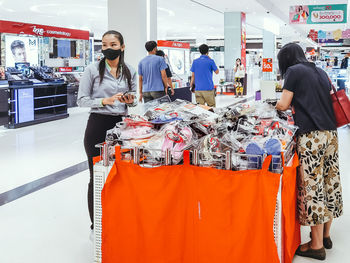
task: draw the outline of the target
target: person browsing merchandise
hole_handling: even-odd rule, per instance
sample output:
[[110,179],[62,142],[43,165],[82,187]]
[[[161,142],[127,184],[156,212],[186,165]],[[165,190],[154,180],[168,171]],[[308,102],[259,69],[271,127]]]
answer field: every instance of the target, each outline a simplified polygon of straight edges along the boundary
[[125,48],[123,36],[119,32],[111,30],[105,33],[102,38],[102,51],[104,58],[100,61],[87,67],[80,81],[77,104],[81,107],[87,107],[91,108],[84,138],[84,146],[88,160],[90,175],[90,181],[88,187],[88,205],[91,222],[92,222],[91,229],[93,229],[93,157],[100,154],[100,150],[94,146],[105,141],[106,131],[113,128],[116,124],[122,120],[122,116],[128,115],[128,106],[135,106],[136,100],[133,95],[136,91],[136,71],[129,65],[124,62],[124,54]]
[[[172,94],[174,93],[172,83],[172,74],[168,64],[167,65],[166,71],[167,81],[167,89],[169,92],[169,88],[172,92]],[[156,55],[164,58],[165,61],[165,53],[161,50],[157,50]]]
[[297,149],[300,165],[300,175],[298,179],[298,207],[299,221],[302,226],[311,226],[311,241],[301,245],[296,251],[296,255],[323,260],[327,257],[325,248],[331,249],[333,245],[330,235],[330,230],[333,219],[340,217],[343,213],[342,187],[340,179],[339,162],[338,137],[336,122],[330,92],[332,88],[327,73],[313,63],[308,62],[302,48],[293,42],[284,46],[278,54],[279,67],[284,83],[282,95],[276,106],[277,110],[286,110],[293,105],[293,115],[295,123],[299,128],[297,135]]
[[216,107],[215,99],[215,95],[213,79],[213,72],[219,75],[219,71],[214,61],[208,56],[209,48],[206,44],[202,44],[199,48],[201,55],[199,58],[194,60],[191,69],[192,74],[190,87],[192,87],[195,83],[195,95],[197,104],[205,105],[205,103],[210,107]]
[[[167,95],[167,80],[166,71],[167,65],[165,62],[164,58],[155,55],[157,50],[157,43],[154,41],[149,41],[145,43],[145,47],[148,52],[148,56],[147,56],[139,62],[138,68],[139,80],[139,88],[140,96],[139,100],[142,101],[147,102]],[[172,89],[172,96],[174,93]]]

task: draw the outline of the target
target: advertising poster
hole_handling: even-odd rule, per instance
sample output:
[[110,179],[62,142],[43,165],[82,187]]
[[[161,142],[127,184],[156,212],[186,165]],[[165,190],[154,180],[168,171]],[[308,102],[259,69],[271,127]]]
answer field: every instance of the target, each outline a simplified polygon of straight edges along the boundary
[[38,37],[23,36],[9,35],[5,35],[5,59],[6,67],[15,67],[15,63],[23,63],[27,62],[31,65],[38,65]]
[[173,72],[179,75],[183,75],[185,73],[184,69],[185,65],[184,60],[184,50],[169,50],[169,59]]
[[33,88],[28,88],[26,89],[18,89],[18,122],[20,123],[34,120],[34,93]]
[[291,6],[289,14],[290,24],[322,24],[343,23],[347,23],[347,4],[331,4],[329,5],[305,5]]

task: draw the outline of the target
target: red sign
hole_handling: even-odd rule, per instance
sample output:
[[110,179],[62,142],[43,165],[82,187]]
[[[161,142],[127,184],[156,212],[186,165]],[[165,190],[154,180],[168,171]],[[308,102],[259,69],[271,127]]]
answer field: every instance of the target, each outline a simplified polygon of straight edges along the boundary
[[313,29],[312,28],[309,32],[309,33],[308,37],[314,41],[316,41],[318,38],[318,31],[317,31]]
[[59,72],[72,72],[72,67],[59,67]]
[[241,15],[241,62],[245,69],[246,69],[246,14],[242,12]]
[[25,34],[30,35],[41,36],[46,37],[65,38],[78,39],[89,40],[89,31],[80,30],[63,28],[59,27],[45,26],[47,25],[30,24],[18,22],[6,21],[0,20],[0,29],[1,33]]
[[272,72],[273,66],[272,62],[272,58],[264,58],[263,61],[263,66],[262,71],[265,72]]
[[172,41],[158,40],[158,43],[157,43],[159,47],[166,47],[175,48],[190,49],[190,43],[180,42]]

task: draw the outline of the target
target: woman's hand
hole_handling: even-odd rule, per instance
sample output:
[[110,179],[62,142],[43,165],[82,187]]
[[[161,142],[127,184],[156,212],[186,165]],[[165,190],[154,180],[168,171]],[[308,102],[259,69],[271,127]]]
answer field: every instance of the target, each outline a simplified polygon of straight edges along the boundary
[[115,96],[111,96],[113,97],[103,98],[102,103],[104,106],[107,105],[113,105],[116,99]]
[[133,103],[135,98],[134,95],[130,94],[126,94],[124,95],[123,93],[119,93],[113,96],[117,99],[115,100],[117,100],[122,103],[128,104],[132,104]]

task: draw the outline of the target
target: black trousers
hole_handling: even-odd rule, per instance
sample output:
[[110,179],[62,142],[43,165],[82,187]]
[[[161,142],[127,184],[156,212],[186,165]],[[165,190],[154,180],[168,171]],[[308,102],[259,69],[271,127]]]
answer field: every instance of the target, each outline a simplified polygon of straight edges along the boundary
[[90,217],[92,224],[93,224],[94,215],[93,210],[94,203],[93,198],[93,188],[94,190],[93,181],[93,157],[100,155],[100,150],[94,145],[104,142],[106,135],[106,131],[112,129],[116,123],[122,120],[122,116],[105,115],[103,114],[91,113],[88,120],[84,138],[84,145],[88,160],[90,175],[90,180],[88,186],[88,206]]

